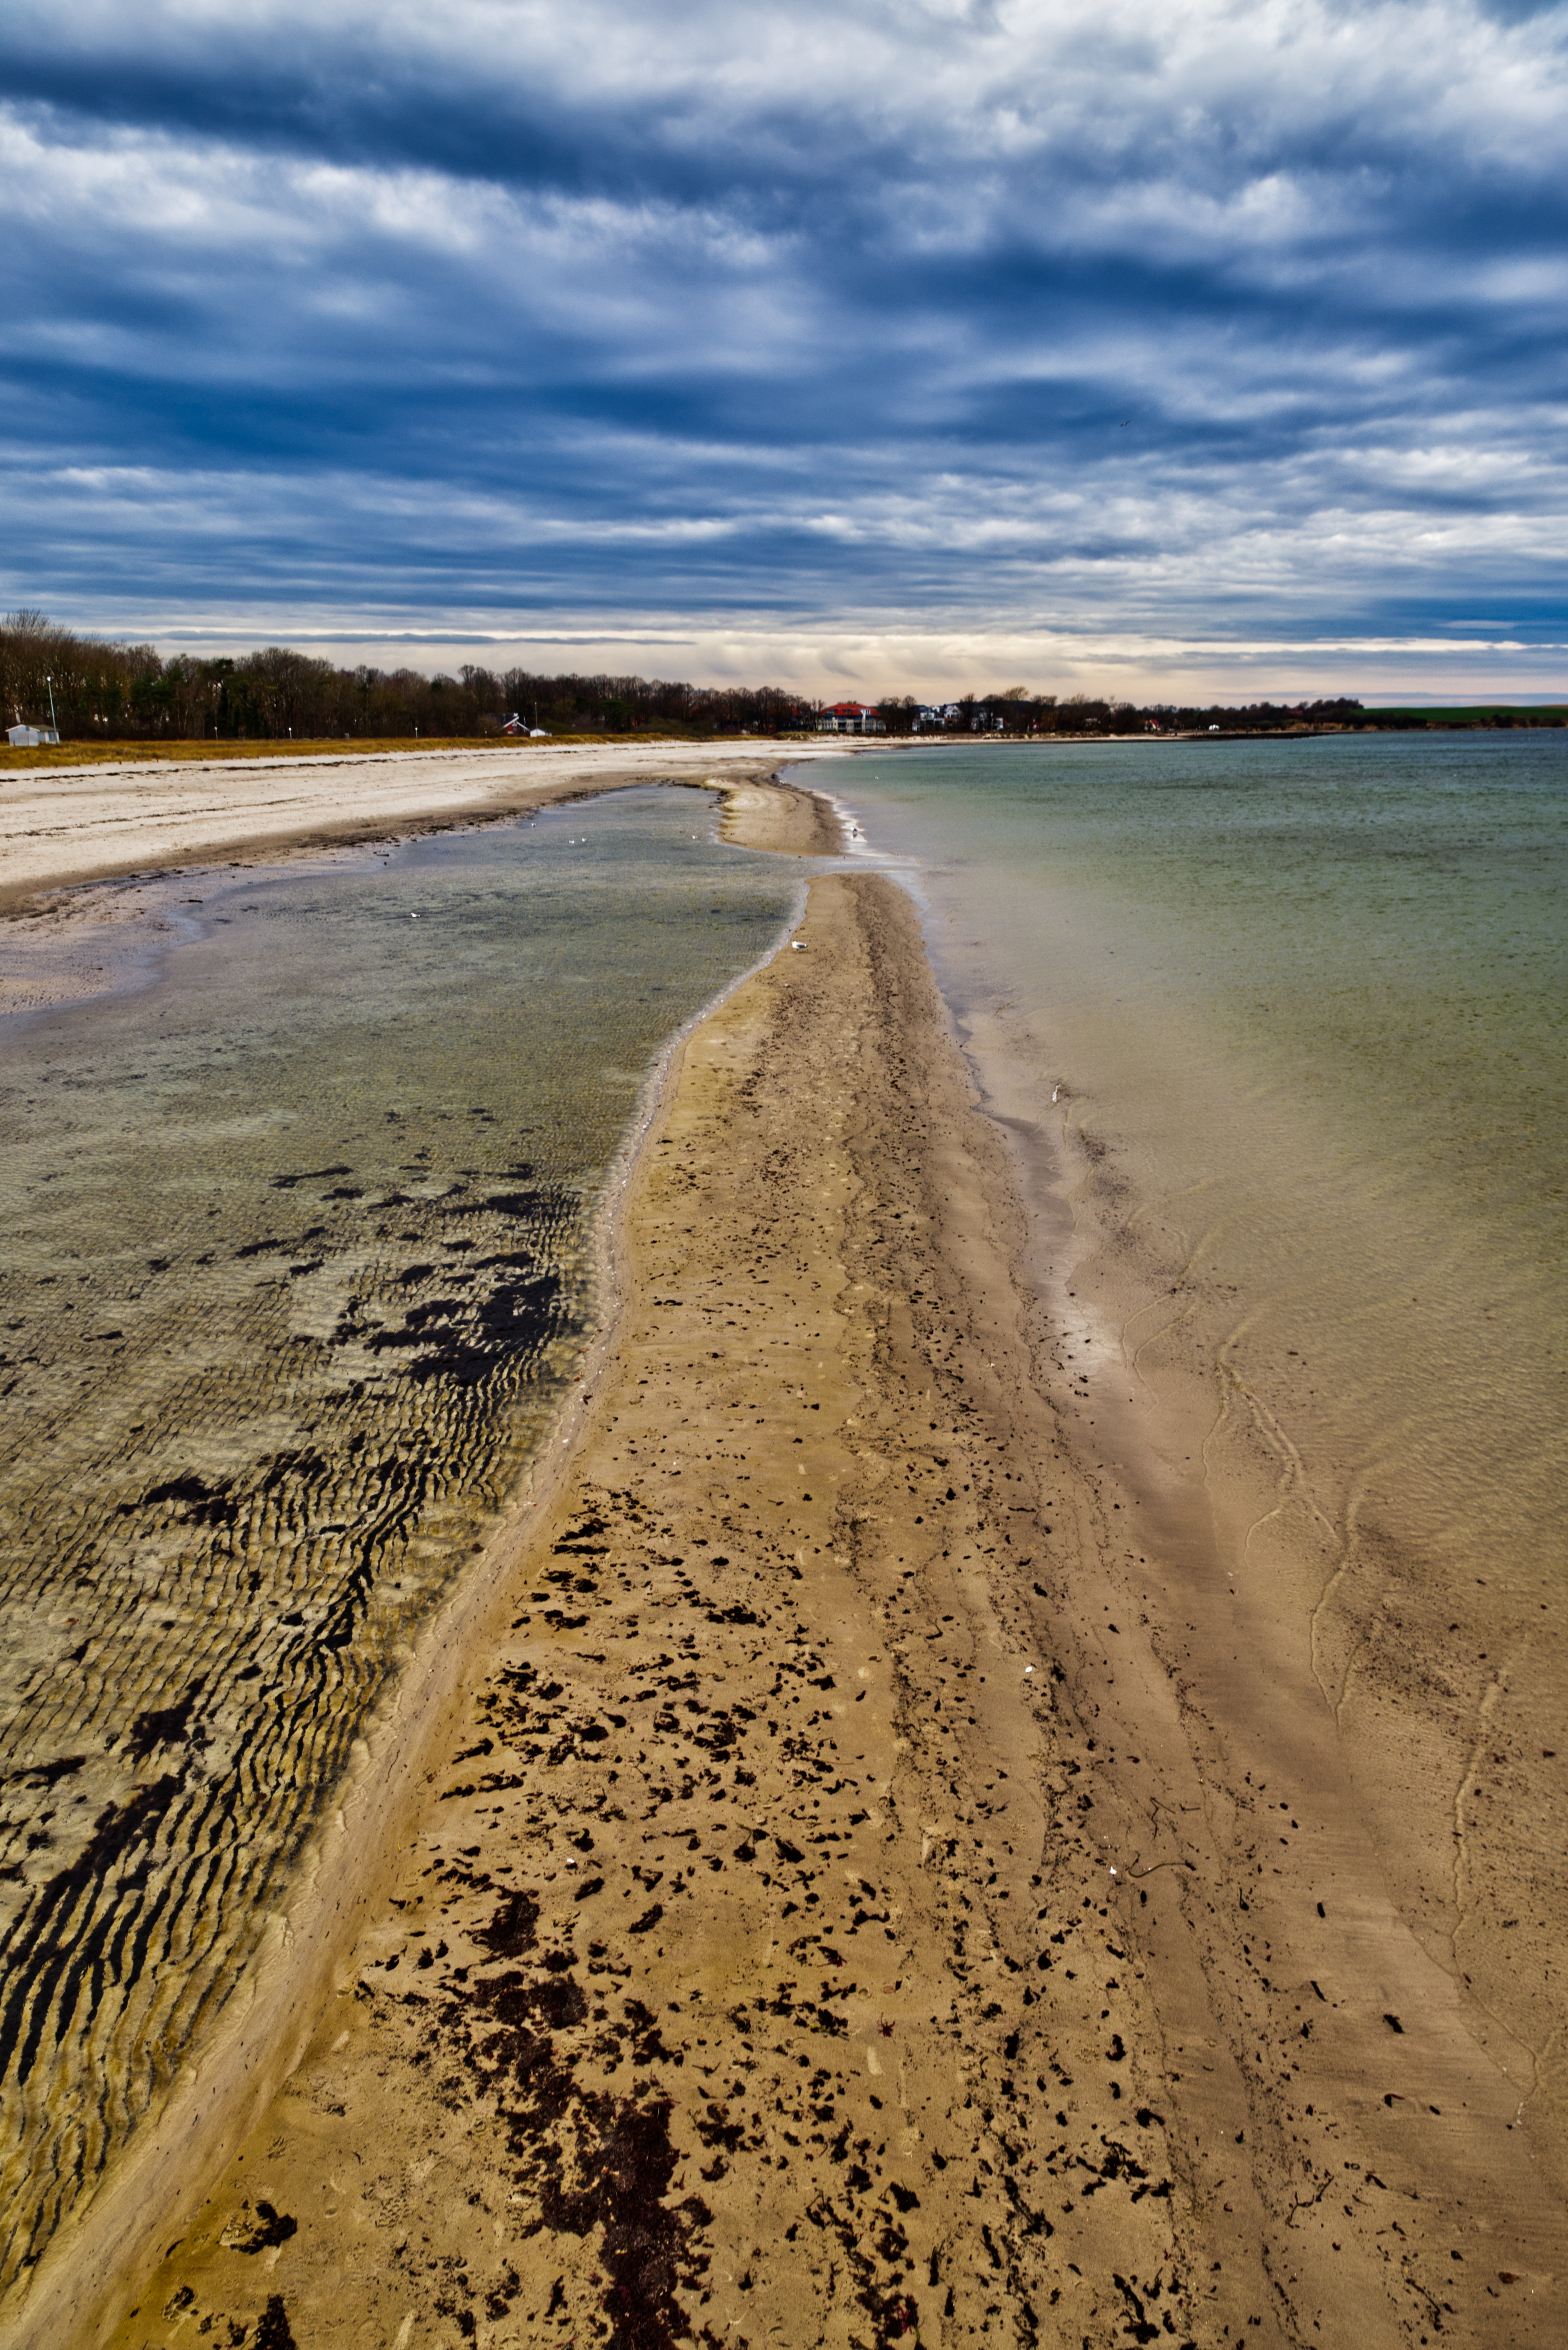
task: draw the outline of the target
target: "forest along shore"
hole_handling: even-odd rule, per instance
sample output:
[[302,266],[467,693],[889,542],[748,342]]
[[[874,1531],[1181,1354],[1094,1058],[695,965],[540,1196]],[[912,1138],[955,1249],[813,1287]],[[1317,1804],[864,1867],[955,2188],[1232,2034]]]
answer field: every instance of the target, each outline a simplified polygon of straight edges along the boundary
[[[203,2334],[262,2344],[612,2341],[1176,2341],[1547,2342],[1557,2335],[1535,2192],[1480,2064],[1445,2018],[1386,2022],[1349,1993],[1402,1930],[1360,1885],[1315,1986],[1270,1949],[1282,1903],[1312,1913],[1311,1879],[1269,1860],[1183,1725],[1179,1686],[1124,1602],[1127,1535],[1110,1484],[1074,1460],[1036,1372],[1035,1306],[1014,1279],[1023,1238],[998,1131],[976,1110],[905,895],[881,876],[816,880],[798,937],[687,1041],[629,1190],[622,1316],[580,1440],[433,1731],[422,1802],[379,1860],[356,1945],[302,2018],[303,2059],[218,2176],[191,2165],[167,2254],[110,2335],[119,2350]],[[1476,2100],[1438,2132],[1416,2102],[1434,2066]],[[1374,2022],[1388,2054],[1370,2075],[1365,2044]]]

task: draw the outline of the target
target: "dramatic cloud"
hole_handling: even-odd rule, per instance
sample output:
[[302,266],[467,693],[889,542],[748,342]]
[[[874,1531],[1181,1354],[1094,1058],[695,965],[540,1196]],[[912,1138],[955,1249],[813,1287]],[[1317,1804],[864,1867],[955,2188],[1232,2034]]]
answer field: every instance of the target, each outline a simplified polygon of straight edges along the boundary
[[82,624],[170,636],[585,640],[688,669],[773,654],[774,672],[866,657],[916,669],[1011,656],[1054,675],[1272,666],[1272,681],[1476,675],[1519,686],[1565,681],[1568,9],[1470,0],[1306,0],[878,5],[633,7],[622,0],[363,8],[280,0],[17,6],[0,58],[0,184],[4,189],[5,592]]

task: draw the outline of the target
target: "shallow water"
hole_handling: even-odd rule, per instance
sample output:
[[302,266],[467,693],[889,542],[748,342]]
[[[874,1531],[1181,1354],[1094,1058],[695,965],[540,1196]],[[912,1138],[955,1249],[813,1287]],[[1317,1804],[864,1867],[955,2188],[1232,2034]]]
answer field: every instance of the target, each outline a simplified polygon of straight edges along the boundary
[[0,1128],[7,1245],[0,1286],[0,2109],[7,2285],[94,2179],[234,1986],[348,1757],[430,1610],[499,1513],[579,1360],[595,1312],[595,1212],[663,1045],[777,939],[800,888],[794,866],[718,843],[710,795],[650,788],[383,849],[127,885],[144,918],[124,928],[126,987],[116,995],[0,1024]]
[[[1562,1892],[1564,1548],[1563,1524],[1568,1046],[1568,738],[1550,734],[929,750],[856,759],[834,776],[875,851],[904,859],[924,904],[938,974],[992,1107],[1011,1121],[1041,1221],[1038,1265],[1081,1380],[1080,1439],[1133,1471],[1141,1443],[1158,1480],[1202,1480],[1221,1573],[1238,1581],[1273,1576],[1342,1731],[1384,1806],[1389,1872],[1461,1963],[1490,1970],[1501,2002],[1521,1999],[1530,1911],[1546,1919]],[[1532,2048],[1544,2047],[1545,2023],[1511,2013]]]

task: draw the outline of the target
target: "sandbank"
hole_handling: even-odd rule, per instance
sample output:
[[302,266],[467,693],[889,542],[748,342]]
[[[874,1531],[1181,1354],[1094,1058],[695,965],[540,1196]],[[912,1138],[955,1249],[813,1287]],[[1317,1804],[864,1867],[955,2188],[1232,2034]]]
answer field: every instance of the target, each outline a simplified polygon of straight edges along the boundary
[[[1544,2187],[1511,2088],[1386,1897],[1331,1736],[1305,1739],[1295,1784],[1249,1789],[1202,1671],[1170,1638],[1182,1593],[1140,1501],[1085,1453],[1050,1363],[1004,1138],[981,1109],[936,993],[911,902],[882,875],[830,873],[814,882],[797,938],[701,1024],[676,1055],[618,1224],[618,1303],[549,1458],[421,1649],[236,2016],[40,2269],[7,2342],[161,2346],[192,2338],[265,2345],[814,2342],[1549,2343],[1563,2335],[1560,2208]],[[1237,1648],[1237,1737],[1262,1702]]]

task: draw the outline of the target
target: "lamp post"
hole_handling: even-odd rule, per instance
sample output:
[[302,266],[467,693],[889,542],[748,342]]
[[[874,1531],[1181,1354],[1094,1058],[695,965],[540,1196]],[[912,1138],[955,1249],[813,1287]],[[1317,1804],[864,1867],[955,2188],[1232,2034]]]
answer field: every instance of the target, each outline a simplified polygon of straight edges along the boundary
[[51,730],[57,740],[58,731],[52,690],[52,677],[47,675],[46,681],[49,698],[51,713]]

